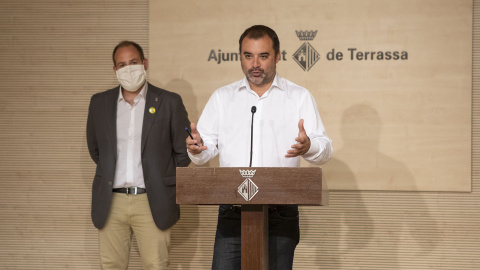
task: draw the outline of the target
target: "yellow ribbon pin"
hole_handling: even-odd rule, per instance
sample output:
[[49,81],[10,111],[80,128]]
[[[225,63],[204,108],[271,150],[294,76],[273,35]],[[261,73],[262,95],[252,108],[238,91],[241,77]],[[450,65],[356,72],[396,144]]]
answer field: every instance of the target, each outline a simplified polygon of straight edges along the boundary
[[156,112],[156,111],[154,107],[150,107],[149,110],[150,113],[153,114]]

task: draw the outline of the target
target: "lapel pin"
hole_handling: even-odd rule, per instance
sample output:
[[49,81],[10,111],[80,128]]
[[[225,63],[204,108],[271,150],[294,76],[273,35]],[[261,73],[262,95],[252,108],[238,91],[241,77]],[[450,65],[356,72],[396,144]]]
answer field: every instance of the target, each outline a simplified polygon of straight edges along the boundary
[[155,101],[158,102],[158,97],[157,98],[156,96]]
[[149,110],[150,113],[153,114],[156,112],[156,111],[154,107],[150,107]]

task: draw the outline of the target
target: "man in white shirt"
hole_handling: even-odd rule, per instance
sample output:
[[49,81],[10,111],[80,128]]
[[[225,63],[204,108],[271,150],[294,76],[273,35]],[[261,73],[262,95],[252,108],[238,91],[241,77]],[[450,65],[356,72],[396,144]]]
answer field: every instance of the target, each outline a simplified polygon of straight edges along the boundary
[[87,123],[87,142],[90,155],[97,166],[92,188],[92,220],[99,233],[100,254],[102,269],[127,269],[132,236],[134,234],[138,244],[142,261],[143,269],[168,269],[171,227],[179,220],[179,207],[176,203],[176,167],[188,166],[190,162],[185,145],[185,127],[189,125],[187,113],[179,95],[156,87],[146,82],[145,77],[149,59],[144,58],[143,50],[136,42],[123,41],[116,46],[113,53],[114,70],[120,85],[107,91],[93,95],[91,99]]
[[[332,154],[332,144],[326,133],[313,97],[308,90],[280,77],[276,72],[276,65],[280,58],[279,38],[271,28],[261,25],[256,25],[245,30],[239,41],[242,69],[246,78],[216,90],[205,107],[197,126],[191,122],[191,131],[193,139],[187,138],[186,143],[191,160],[196,164],[202,164],[219,154],[220,167],[300,167],[300,157],[313,164],[322,164],[328,161]],[[299,241],[299,228],[298,205],[277,205],[269,208],[269,261],[270,269],[292,269],[295,248]],[[215,240],[212,269],[240,269],[241,257],[240,238],[241,226],[239,206],[220,205],[217,229]],[[253,123],[253,140],[251,141],[252,111],[255,111]],[[250,143],[252,144],[253,154],[250,153]]]

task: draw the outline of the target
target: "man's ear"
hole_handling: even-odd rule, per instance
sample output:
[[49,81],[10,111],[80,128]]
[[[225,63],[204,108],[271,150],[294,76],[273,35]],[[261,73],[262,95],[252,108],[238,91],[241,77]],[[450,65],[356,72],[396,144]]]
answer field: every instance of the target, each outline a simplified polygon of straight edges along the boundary
[[148,60],[146,57],[143,62],[145,71],[148,70]]

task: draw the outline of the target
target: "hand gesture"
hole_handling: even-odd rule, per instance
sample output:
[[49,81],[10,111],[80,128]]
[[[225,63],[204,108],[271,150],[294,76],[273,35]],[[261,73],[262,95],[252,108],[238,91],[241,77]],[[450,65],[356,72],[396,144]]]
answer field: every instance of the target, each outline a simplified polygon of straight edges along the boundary
[[192,122],[190,125],[191,130],[191,134],[193,138],[193,139],[189,136],[187,137],[186,142],[186,146],[189,152],[194,155],[200,154],[203,151],[207,149],[207,147],[203,145],[203,141],[196,127],[196,124]]
[[304,120],[302,119],[301,118],[298,124],[299,131],[298,135],[295,139],[297,143],[291,146],[292,149],[287,151],[287,153],[284,157],[295,157],[300,156],[308,152],[309,149],[311,144],[309,137],[307,135],[305,130],[303,126]]

